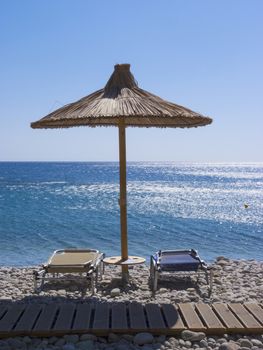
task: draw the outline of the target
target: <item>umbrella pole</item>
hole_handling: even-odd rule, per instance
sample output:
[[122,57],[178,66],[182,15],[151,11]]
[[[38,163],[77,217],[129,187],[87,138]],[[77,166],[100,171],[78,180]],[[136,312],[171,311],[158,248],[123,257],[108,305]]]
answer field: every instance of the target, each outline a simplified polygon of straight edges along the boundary
[[[126,191],[126,146],[125,125],[121,122],[119,125],[119,153],[120,175],[120,198],[119,202],[120,208],[120,218],[121,240],[121,253],[123,261],[128,259],[128,252],[127,229],[127,205],[126,196],[127,198]],[[122,276],[123,280],[128,280],[128,265],[122,265]]]

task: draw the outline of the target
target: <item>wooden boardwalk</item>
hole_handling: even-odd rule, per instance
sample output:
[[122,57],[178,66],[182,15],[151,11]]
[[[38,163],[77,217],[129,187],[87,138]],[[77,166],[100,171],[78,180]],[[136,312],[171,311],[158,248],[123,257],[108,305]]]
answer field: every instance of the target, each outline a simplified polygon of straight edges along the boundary
[[156,304],[143,304],[133,303],[116,303],[78,304],[74,303],[54,304],[13,304],[9,306],[0,305],[0,337],[9,337],[21,335],[40,336],[48,336],[78,333],[92,333],[105,336],[111,332],[118,333],[125,333],[150,332],[156,334],[177,334],[186,329],[197,331],[202,331],[208,334],[241,333],[246,334],[263,334],[263,305],[254,303],[246,304],[223,304],[217,303],[212,305],[201,303],[192,304],[188,303],[176,304],[164,304],[160,306]]

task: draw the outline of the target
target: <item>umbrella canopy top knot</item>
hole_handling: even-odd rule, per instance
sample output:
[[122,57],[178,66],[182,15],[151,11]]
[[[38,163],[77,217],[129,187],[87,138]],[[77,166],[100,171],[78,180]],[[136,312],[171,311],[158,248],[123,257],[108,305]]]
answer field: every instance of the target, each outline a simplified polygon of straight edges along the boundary
[[212,119],[179,105],[166,101],[151,93],[139,88],[130,70],[130,64],[116,64],[113,73],[104,88],[93,93],[77,101],[64,106],[49,114],[38,121],[31,123],[31,128],[64,128],[76,126],[117,126],[121,125],[125,126],[142,127],[176,127],[185,128],[203,126],[212,123]]

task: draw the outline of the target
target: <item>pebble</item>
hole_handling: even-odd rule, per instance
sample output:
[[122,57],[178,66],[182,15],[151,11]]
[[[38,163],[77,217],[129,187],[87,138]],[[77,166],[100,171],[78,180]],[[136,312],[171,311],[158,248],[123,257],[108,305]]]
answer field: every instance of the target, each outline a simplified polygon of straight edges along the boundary
[[251,344],[252,342],[253,346],[257,346],[261,348],[263,347],[263,344],[260,340],[256,339],[251,339]]
[[127,350],[127,345],[123,344],[118,344],[116,348],[116,350]]
[[183,332],[182,330],[181,336],[183,340],[195,341],[199,341],[205,338],[206,337],[205,333],[201,332],[195,332],[188,330],[184,330]]
[[160,295],[161,294],[167,293],[167,289],[165,288],[160,288],[159,291]]
[[162,343],[166,341],[166,336],[164,335],[160,335],[162,336],[157,337],[156,342]]
[[23,342],[26,344],[30,344],[31,342],[31,338],[27,336],[23,337]]
[[80,336],[80,341],[89,340],[96,341],[97,339],[97,337],[95,335],[91,334],[84,334]]
[[79,340],[79,336],[77,335],[65,335],[64,338],[67,343],[72,343],[74,344],[78,342]]
[[135,344],[140,345],[149,344],[153,343],[154,339],[153,335],[149,333],[144,332],[146,333],[137,333],[134,338],[134,340],[133,338]]
[[115,288],[111,290],[110,295],[112,297],[120,296],[121,292],[119,288]]
[[76,345],[77,348],[81,350],[86,350],[91,349],[93,350],[94,348],[94,342],[90,340],[85,340],[78,342]]
[[184,346],[185,345],[185,341],[183,339],[179,339],[179,343],[177,344]]
[[62,347],[65,343],[65,339],[64,338],[60,338],[56,341],[55,345],[59,347]]
[[8,341],[8,345],[12,348],[21,348],[23,346],[23,342],[19,339],[15,338],[9,338]]
[[191,348],[192,345],[191,341],[187,340],[186,342],[185,340],[185,347],[187,348]]
[[68,344],[63,345],[62,350],[75,350],[75,345],[70,343],[66,343]]
[[49,344],[53,344],[56,343],[57,339],[58,341],[58,338],[54,336],[49,338],[48,337],[48,342]]
[[118,342],[120,338],[117,334],[111,333],[110,333],[108,337],[108,342],[111,343]]
[[240,342],[240,346],[243,347],[251,348],[253,344],[252,343],[249,339],[241,339]]
[[241,347],[237,344],[233,342],[229,342],[229,343],[226,342],[224,343],[219,346],[219,350],[239,350],[240,348]]
[[123,339],[129,342],[133,342],[133,335],[129,334],[124,334],[123,336],[122,334],[122,339]]
[[200,346],[206,348],[211,345],[214,345],[214,342],[209,342],[209,343],[204,339],[203,338],[200,342]]

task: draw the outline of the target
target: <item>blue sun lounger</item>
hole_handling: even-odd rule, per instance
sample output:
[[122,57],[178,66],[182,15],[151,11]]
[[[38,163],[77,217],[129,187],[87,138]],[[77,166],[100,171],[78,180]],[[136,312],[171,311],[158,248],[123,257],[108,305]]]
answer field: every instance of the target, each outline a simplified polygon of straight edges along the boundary
[[175,273],[180,274],[187,275],[191,273],[197,273],[204,272],[205,274],[207,283],[211,293],[212,287],[212,270],[199,256],[196,250],[192,249],[190,250],[160,250],[150,257],[150,279],[153,292],[157,290],[158,283],[158,279],[164,274],[171,274]]

